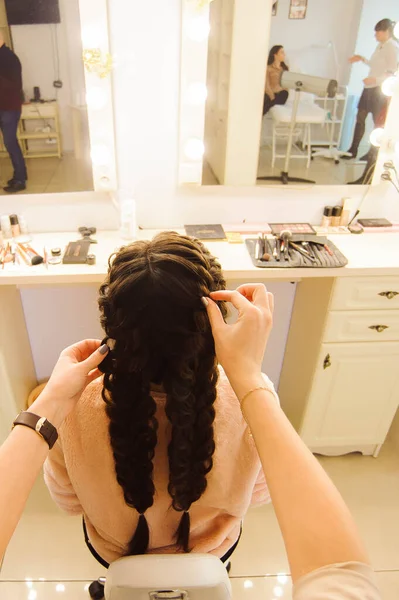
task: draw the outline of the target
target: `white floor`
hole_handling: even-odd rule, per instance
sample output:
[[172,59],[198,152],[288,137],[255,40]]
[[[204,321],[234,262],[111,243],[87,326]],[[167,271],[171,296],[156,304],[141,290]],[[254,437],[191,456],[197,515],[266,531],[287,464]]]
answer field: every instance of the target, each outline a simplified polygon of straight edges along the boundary
[[[52,503],[42,482],[38,481],[19,526],[10,545],[0,571],[0,599],[5,600],[47,600],[59,598],[66,600],[88,600],[87,585],[94,579],[102,575],[105,571],[91,556],[84,544],[80,518],[64,516]],[[384,600],[397,600],[399,596],[399,450],[390,442],[386,442],[378,459],[357,455],[335,458],[321,458],[322,463],[338,486],[354,515],[369,551],[372,562],[376,569]],[[243,537],[233,558],[231,576],[235,600],[274,600],[291,598],[291,585],[288,565],[280,532],[271,505],[250,511],[245,522]]]
[[[94,190],[91,164],[83,159],[77,160],[72,153],[66,153],[60,160],[56,157],[42,158],[31,158],[26,160],[28,175],[27,188],[23,193],[33,194],[66,192],[89,191]],[[7,185],[7,181],[12,177],[13,173],[12,166],[8,156],[0,156],[0,196],[5,194],[2,188]]]

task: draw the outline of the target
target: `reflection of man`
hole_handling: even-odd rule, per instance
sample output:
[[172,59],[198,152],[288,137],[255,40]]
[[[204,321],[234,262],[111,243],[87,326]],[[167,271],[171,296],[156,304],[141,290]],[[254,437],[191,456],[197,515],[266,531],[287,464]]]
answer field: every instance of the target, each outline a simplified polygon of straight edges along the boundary
[[15,193],[26,189],[26,181],[27,177],[25,161],[17,138],[17,134],[18,124],[21,116],[22,102],[22,70],[20,61],[13,51],[6,46],[0,32],[0,128],[3,135],[4,144],[10,156],[14,171],[12,179],[8,181],[8,185],[3,189],[8,193]]

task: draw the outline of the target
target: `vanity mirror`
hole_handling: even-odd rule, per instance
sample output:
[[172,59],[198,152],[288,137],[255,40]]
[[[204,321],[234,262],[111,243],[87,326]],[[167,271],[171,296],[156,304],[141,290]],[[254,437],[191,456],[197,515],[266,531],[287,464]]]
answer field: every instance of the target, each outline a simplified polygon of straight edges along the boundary
[[38,0],[0,0],[0,46],[0,81],[0,194],[37,194],[63,192],[104,191],[116,189],[111,78],[112,63],[109,52],[106,0]]
[[[270,1],[254,0],[216,0],[204,2],[183,0],[180,163],[179,183],[238,186],[282,184],[281,172],[319,184],[371,183],[378,149],[370,143],[370,134],[377,127],[383,127],[389,107],[389,98],[380,90],[383,79],[398,69],[399,47],[393,33],[394,22],[398,17],[397,1],[385,0],[377,3],[370,0],[309,1],[305,12],[289,0]],[[308,75],[338,81],[335,95],[307,93],[304,81]],[[297,87],[299,92],[299,105],[295,118],[294,103]],[[361,96],[365,115],[358,115],[358,106]],[[371,64],[365,64],[376,52],[381,53]],[[284,72],[291,81],[291,85],[285,85]]]

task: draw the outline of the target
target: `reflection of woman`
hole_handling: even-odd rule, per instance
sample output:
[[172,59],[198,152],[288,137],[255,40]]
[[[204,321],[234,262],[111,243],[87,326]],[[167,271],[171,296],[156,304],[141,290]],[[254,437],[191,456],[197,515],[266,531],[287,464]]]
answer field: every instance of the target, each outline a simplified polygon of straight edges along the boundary
[[265,91],[263,111],[264,116],[270,109],[273,105],[283,105],[287,102],[288,96],[288,91],[282,88],[281,83],[281,78],[283,71],[287,71],[288,67],[285,63],[285,52],[283,46],[279,45],[276,45],[271,48],[268,59],[268,64],[266,74]]
[[[375,38],[379,43],[372,57],[368,61],[365,57],[358,55],[352,56],[349,60],[352,64],[358,62],[363,62],[370,67],[369,75],[363,80],[364,88],[359,102],[356,123],[353,140],[350,148],[347,152],[351,155],[343,158],[356,158],[359,146],[365,132],[365,124],[368,113],[372,114],[375,127],[383,127],[385,122],[388,99],[382,92],[381,85],[386,78],[397,71],[399,59],[399,47],[393,36],[393,32],[394,22],[387,18],[379,21],[375,27]],[[367,160],[367,156],[362,158]]]

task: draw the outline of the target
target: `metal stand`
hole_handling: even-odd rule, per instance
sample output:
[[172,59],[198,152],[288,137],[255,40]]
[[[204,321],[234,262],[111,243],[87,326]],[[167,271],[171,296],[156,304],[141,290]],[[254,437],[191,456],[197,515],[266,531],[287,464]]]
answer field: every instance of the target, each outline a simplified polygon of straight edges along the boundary
[[285,185],[289,183],[308,183],[315,184],[315,181],[296,177],[290,177],[288,172],[291,156],[294,132],[296,124],[296,120],[300,97],[300,87],[295,88],[295,95],[291,119],[289,134],[287,145],[287,153],[284,167],[284,171],[282,171],[280,176],[270,176],[258,177],[257,180],[266,181],[279,181]]
[[[347,152],[341,151],[334,144],[334,138],[336,122],[337,108],[337,96],[334,102],[333,117],[331,121],[331,131],[330,136],[328,149],[322,149],[312,152],[311,158],[320,157],[328,159],[332,159],[336,165],[340,163],[340,158],[343,156],[351,156],[351,154]],[[328,125],[330,122],[327,121]]]

